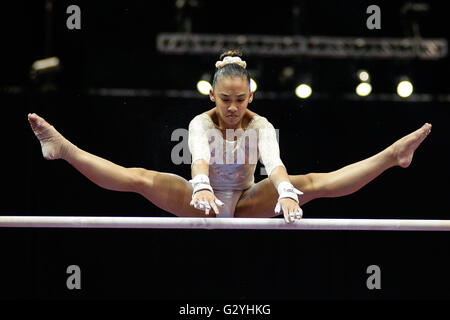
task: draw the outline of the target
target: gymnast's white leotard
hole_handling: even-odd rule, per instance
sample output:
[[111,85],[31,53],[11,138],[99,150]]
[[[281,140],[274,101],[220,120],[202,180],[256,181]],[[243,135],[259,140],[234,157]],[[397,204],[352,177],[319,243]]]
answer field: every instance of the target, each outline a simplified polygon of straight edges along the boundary
[[243,191],[250,187],[254,184],[254,174],[258,158],[264,164],[266,171],[269,176],[274,169],[279,166],[284,166],[280,158],[276,132],[272,124],[264,117],[255,114],[245,130],[230,131],[236,134],[236,140],[231,140],[224,139],[221,131],[217,129],[210,116],[205,112],[193,118],[189,125],[189,148],[192,155],[192,165],[196,160],[202,159],[209,163],[209,175],[210,183],[217,198],[224,202],[224,206],[219,208],[219,217],[233,217],[236,205]]

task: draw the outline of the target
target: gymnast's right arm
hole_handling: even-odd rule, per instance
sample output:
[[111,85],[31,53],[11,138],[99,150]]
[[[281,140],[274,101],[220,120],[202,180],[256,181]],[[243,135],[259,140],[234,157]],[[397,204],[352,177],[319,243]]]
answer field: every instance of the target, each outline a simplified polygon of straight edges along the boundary
[[201,210],[205,210],[205,214],[208,215],[211,207],[217,215],[219,212],[217,205],[224,205],[221,201],[215,197],[209,181],[209,169],[210,151],[207,132],[208,126],[198,115],[189,123],[189,132],[188,143],[190,151],[192,155],[192,163],[191,168],[192,180],[188,181],[193,185],[193,192],[191,204],[196,208]]

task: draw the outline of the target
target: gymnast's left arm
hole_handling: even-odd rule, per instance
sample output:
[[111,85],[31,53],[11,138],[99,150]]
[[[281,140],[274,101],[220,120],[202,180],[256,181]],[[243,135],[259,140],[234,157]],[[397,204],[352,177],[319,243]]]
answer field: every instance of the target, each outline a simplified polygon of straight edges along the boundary
[[286,168],[280,158],[279,146],[276,136],[276,132],[272,124],[264,118],[262,118],[259,130],[258,139],[258,148],[260,152],[260,156],[261,160],[264,165],[270,180],[278,191],[279,197],[275,207],[275,212],[279,213],[282,208],[285,221],[288,223],[296,219],[301,219],[303,212],[299,205],[298,195],[303,194],[302,192],[298,190],[291,184]]

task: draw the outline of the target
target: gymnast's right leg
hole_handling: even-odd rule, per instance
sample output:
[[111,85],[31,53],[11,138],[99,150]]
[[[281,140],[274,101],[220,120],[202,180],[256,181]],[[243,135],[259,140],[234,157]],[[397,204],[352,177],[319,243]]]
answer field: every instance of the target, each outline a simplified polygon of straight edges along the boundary
[[[60,134],[57,130],[42,118],[33,113],[27,116],[33,131],[40,142],[44,158],[48,160],[61,159],[65,160],[90,180],[99,186],[106,189],[125,192],[135,192],[140,194],[160,208],[173,214],[178,216],[191,217],[207,217],[204,212],[194,208],[189,204],[192,196],[192,186],[183,178],[174,174],[158,172],[141,168],[128,168],[117,165],[109,161],[89,153],[81,149],[74,145]],[[215,217],[214,213],[210,213],[209,217]]]

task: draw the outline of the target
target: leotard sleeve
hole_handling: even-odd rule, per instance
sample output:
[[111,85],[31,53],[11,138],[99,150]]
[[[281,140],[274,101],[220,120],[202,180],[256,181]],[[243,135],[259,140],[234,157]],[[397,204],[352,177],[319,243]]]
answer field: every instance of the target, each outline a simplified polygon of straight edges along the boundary
[[279,144],[278,143],[274,126],[264,117],[259,116],[255,122],[255,126],[258,130],[258,147],[260,154],[260,159],[265,168],[269,177],[274,169],[280,166],[284,166],[284,165],[280,158]]
[[211,129],[211,123],[206,114],[200,114],[193,118],[189,124],[188,144],[192,157],[192,162],[191,166],[198,160],[202,159],[209,163],[210,159],[210,150],[208,138],[208,129]]

